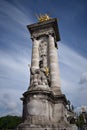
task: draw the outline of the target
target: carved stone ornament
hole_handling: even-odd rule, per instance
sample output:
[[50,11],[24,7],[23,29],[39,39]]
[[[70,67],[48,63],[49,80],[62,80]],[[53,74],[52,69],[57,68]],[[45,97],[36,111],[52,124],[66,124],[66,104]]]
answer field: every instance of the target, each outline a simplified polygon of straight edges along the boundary
[[[31,39],[37,38],[37,39],[42,36],[45,35],[45,36],[49,36],[49,34],[53,34],[55,33],[53,29],[54,28],[49,28],[49,30],[47,29],[41,29],[39,32],[39,30],[32,33]],[[45,30],[45,31],[44,32],[44,30]],[[54,36],[55,36],[56,35],[54,35]]]

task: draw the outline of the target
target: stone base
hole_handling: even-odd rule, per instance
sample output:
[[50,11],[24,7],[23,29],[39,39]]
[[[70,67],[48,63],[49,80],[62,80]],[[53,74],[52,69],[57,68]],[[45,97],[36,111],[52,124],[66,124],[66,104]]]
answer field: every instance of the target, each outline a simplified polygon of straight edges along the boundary
[[70,127],[66,117],[66,110],[67,112],[66,107],[67,101],[65,95],[61,94],[62,95],[53,95],[55,94],[51,92],[53,91],[42,90],[44,91],[40,90],[32,90],[34,91],[30,90],[32,91],[28,91],[23,94],[24,97],[22,98],[23,102],[23,117],[24,123],[23,123],[19,125],[17,130],[60,130],[64,128],[64,127],[68,129],[66,130],[73,130],[68,128],[71,128],[71,125]]
[[27,123],[23,123],[19,125],[16,129],[17,130],[65,130],[63,129],[68,130],[78,130],[76,125],[70,125],[66,126],[66,124],[64,127],[64,124],[60,124],[57,126],[44,126],[46,127],[39,126],[31,125]]

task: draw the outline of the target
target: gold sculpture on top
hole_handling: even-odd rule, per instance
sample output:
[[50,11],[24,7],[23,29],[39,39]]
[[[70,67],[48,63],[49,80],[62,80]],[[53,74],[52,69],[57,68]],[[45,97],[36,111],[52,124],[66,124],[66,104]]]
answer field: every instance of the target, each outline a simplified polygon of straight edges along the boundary
[[49,15],[47,14],[43,15],[41,13],[38,17],[37,15],[37,20],[38,18],[39,22],[43,22],[51,19]]

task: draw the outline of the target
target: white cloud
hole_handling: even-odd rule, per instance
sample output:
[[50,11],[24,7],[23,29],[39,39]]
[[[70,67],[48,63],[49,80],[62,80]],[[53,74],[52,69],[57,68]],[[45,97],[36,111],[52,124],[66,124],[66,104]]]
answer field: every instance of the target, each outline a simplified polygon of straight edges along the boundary
[[23,94],[25,90],[26,91],[29,85],[29,70],[28,65],[30,62],[30,57],[28,57],[25,53],[24,57],[23,55],[21,56],[17,54],[16,53],[13,59],[13,55],[6,53],[1,51],[0,54],[0,85],[1,83],[0,88],[0,116],[11,114],[17,115],[22,114],[22,110],[21,112],[22,106],[21,101],[19,100],[22,95],[22,92]]
[[87,83],[87,72],[86,72],[82,73],[82,74],[80,78],[80,82],[78,83],[82,84]]
[[[21,10],[14,5],[10,3],[7,1],[1,1],[0,6],[0,21],[1,33],[0,42],[2,46],[3,49],[1,50],[0,48],[0,116],[6,115],[9,114],[14,114],[19,115],[17,114],[22,114],[21,110],[22,108],[22,104],[20,100],[19,100],[22,95],[23,92],[26,91],[29,86],[29,72],[28,63],[29,65],[31,60],[31,56],[30,52],[31,52],[30,48],[27,48],[27,46],[29,43],[29,35],[26,25],[31,23],[31,17],[29,13],[28,12],[28,17],[27,14],[22,10]],[[30,45],[28,46],[30,47]],[[25,44],[22,44],[23,43]]]
[[0,91],[0,116],[11,115],[21,115],[22,113],[22,105],[20,101],[19,100],[20,92],[21,91],[17,92],[19,90],[12,89],[14,90],[7,88],[9,89],[5,89],[5,92],[3,89],[1,93]]

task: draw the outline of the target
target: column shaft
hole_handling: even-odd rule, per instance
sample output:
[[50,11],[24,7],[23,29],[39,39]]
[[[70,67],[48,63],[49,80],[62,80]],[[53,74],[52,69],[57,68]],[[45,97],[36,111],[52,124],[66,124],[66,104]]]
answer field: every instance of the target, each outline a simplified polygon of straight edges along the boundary
[[33,40],[32,53],[31,66],[32,69],[38,69],[39,67],[39,50],[38,49],[39,45],[39,41],[35,39]]
[[49,66],[50,70],[51,82],[51,87],[52,87],[56,88],[60,90],[60,85],[61,87],[60,83],[60,79],[59,70],[58,62],[57,49],[55,46],[55,43],[54,38],[50,33],[49,38]]

